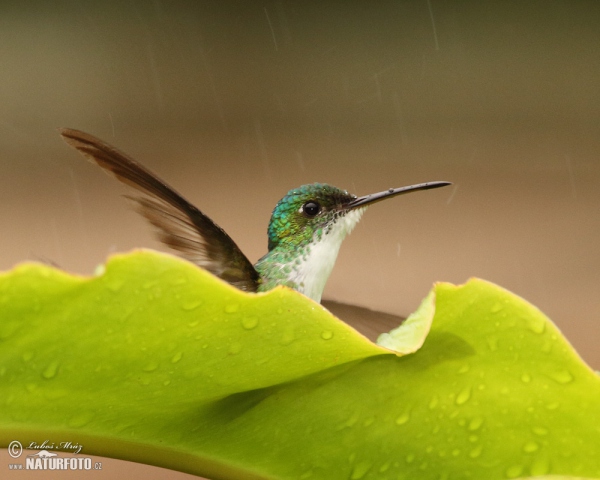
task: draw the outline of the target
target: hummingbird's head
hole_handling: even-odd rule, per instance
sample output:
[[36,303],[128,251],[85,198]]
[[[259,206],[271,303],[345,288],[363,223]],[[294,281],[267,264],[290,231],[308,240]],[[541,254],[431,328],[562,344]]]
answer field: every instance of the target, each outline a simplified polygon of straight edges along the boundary
[[316,301],[320,301],[325,284],[332,270],[343,239],[356,225],[367,206],[385,199],[413,191],[440,187],[450,184],[447,182],[430,182],[398,188],[394,188],[374,194],[358,197],[338,188],[324,184],[305,185],[290,191],[278,203],[273,211],[268,230],[269,242],[269,252],[254,265],[261,276],[263,288],[267,290],[277,285],[285,285],[303,293]]
[[449,185],[450,182],[437,181],[418,184],[397,188],[391,188],[385,191],[358,197],[338,188],[325,184],[316,183],[302,186],[291,190],[278,202],[272,214],[268,230],[269,243],[268,247],[270,251],[280,245],[295,247],[306,244],[315,239],[333,232],[335,237],[343,238],[357,223],[368,205],[400,195],[415,191],[431,189]]
[[269,251],[281,244],[292,247],[308,243],[317,235],[325,233],[342,218],[353,210],[356,214],[345,219],[349,231],[359,220],[364,208],[349,208],[349,204],[358,198],[344,190],[325,184],[316,183],[303,186],[290,190],[277,204],[272,214],[268,230],[269,244]]

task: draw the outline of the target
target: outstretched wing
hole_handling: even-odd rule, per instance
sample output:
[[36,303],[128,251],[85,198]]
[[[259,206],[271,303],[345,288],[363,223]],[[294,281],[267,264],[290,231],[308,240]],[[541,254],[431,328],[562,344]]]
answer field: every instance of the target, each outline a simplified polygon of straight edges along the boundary
[[160,240],[178,252],[180,256],[204,268],[225,281],[242,290],[256,292],[259,282],[259,275],[251,263],[225,231],[155,175],[130,157],[91,135],[74,129],[58,129],[66,143],[77,149],[85,156],[116,177],[119,181],[136,189],[144,195],[128,197],[135,202],[138,211],[158,229],[158,235]]

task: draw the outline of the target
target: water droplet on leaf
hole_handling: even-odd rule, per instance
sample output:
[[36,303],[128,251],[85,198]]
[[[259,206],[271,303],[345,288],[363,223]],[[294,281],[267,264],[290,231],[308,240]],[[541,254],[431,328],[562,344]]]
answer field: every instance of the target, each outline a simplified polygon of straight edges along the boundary
[[325,340],[329,340],[333,338],[333,332],[326,330],[321,333],[321,338]]
[[238,312],[239,308],[239,304],[227,304],[224,309],[226,313],[234,313]]
[[186,311],[191,311],[196,309],[201,305],[202,305],[203,301],[199,299],[192,299],[185,302],[182,305],[182,309]]
[[494,337],[488,337],[487,336],[486,341],[490,350],[492,351],[496,351],[498,347],[498,339]]
[[550,473],[550,466],[549,461],[545,458],[536,458],[530,468],[530,472],[532,476],[541,476],[546,475]]
[[241,322],[244,329],[249,330],[256,328],[259,322],[259,321],[258,317],[244,317]]
[[51,379],[55,377],[58,371],[58,370],[60,363],[59,361],[55,360],[50,363],[42,373],[42,377],[46,379]]
[[457,395],[456,399],[456,403],[457,405],[461,405],[465,403],[470,399],[471,395],[471,389],[472,388],[468,387],[464,389]]
[[410,413],[407,411],[396,418],[395,422],[397,425],[401,425],[405,424],[409,421],[410,417]]
[[153,287],[158,284],[158,280],[157,279],[153,279],[155,280],[152,280],[145,282],[142,286],[143,289],[149,289]]
[[482,426],[483,422],[484,421],[482,417],[475,417],[470,421],[468,426],[468,430],[472,431],[476,431],[477,430]]
[[34,354],[34,352],[30,351],[26,352],[24,352],[21,357],[25,363],[29,361],[33,358]]
[[158,363],[154,361],[152,361],[144,366],[143,371],[150,372],[154,371],[158,369]]
[[482,446],[480,445],[472,449],[469,453],[469,457],[472,458],[476,458],[480,456],[482,452]]
[[94,414],[90,412],[83,412],[75,415],[68,420],[68,426],[70,427],[77,428],[82,427],[88,424],[93,418]]
[[182,357],[182,352],[178,352],[171,358],[171,362],[174,363],[176,363],[180,361]]
[[352,470],[352,472],[350,478],[353,480],[358,480],[364,477],[367,472],[371,469],[372,465],[371,463],[366,461],[362,461],[362,462],[357,463]]
[[286,346],[292,343],[295,339],[295,337],[293,331],[288,331],[283,334],[281,338],[280,343],[281,345]]
[[19,325],[18,322],[14,322],[6,321],[3,318],[3,323],[0,323],[0,340],[4,340],[8,338],[13,335],[16,330],[17,330]]
[[535,442],[533,441],[529,441],[524,444],[523,449],[524,452],[529,453],[537,451],[539,449],[539,445]]
[[546,323],[544,319],[542,318],[537,319],[531,318],[529,320],[528,326],[531,331],[537,334],[541,334],[545,332]]
[[510,479],[520,477],[523,472],[523,467],[519,465],[514,465],[510,467],[505,471],[505,473],[506,477]]
[[184,284],[187,283],[187,279],[184,277],[178,276],[180,277],[176,277],[171,280],[170,279],[170,284],[174,286],[179,286]]
[[459,368],[458,373],[461,374],[465,373],[469,371],[470,367],[468,364],[464,364]]
[[495,314],[501,311],[503,308],[502,304],[501,304],[498,302],[497,302],[491,307],[490,312],[493,314]]
[[561,384],[567,384],[573,381],[573,377],[571,373],[569,371],[565,370],[561,370],[550,375],[550,377],[558,383]]

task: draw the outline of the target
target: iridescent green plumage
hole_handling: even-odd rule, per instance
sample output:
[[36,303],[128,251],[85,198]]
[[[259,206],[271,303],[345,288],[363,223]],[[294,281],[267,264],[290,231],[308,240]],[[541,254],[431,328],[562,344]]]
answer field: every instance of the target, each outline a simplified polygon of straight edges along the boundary
[[[283,244],[291,246],[295,246],[310,240],[319,229],[325,228],[334,215],[340,211],[344,205],[357,197],[350,194],[346,191],[326,184],[314,183],[296,188],[291,190],[278,202],[273,211],[268,229],[268,248],[271,250]],[[316,201],[321,205],[323,214],[319,214],[318,218],[309,218],[302,214],[302,206],[309,201]]]

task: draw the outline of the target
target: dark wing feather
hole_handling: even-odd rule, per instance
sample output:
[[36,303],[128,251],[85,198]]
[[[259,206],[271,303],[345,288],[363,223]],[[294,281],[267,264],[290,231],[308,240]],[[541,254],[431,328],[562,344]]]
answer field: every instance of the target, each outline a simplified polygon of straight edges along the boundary
[[157,228],[160,240],[177,251],[184,258],[204,268],[225,281],[244,291],[256,292],[259,282],[259,275],[251,263],[225,231],[155,175],[131,158],[93,136],[77,130],[65,128],[59,130],[66,143],[77,149],[85,156],[113,175],[120,181],[138,190],[143,196],[127,197],[135,202],[138,211]]

